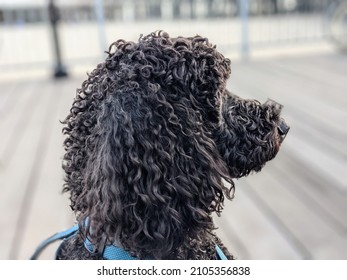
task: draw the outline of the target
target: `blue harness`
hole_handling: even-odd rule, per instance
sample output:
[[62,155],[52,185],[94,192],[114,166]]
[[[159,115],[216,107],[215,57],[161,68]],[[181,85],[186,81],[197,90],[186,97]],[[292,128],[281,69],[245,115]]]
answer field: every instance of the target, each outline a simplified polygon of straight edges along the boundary
[[[31,256],[30,260],[36,260],[43,250],[49,245],[54,242],[58,240],[66,240],[76,235],[79,229],[78,223],[76,225],[63,231],[57,233],[43,241],[38,247],[35,251],[33,255]],[[107,260],[138,260],[131,256],[128,252],[121,248],[115,245],[106,245],[103,250],[102,257]],[[95,247],[87,237],[84,243],[84,247],[91,253],[95,253]],[[227,258],[220,248],[216,244],[216,251],[217,257],[221,260],[227,260]]]

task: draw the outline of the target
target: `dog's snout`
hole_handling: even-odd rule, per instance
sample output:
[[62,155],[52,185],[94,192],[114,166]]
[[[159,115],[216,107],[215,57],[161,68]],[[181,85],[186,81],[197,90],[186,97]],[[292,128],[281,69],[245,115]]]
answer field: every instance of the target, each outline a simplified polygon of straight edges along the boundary
[[279,123],[278,126],[278,130],[280,137],[281,135],[281,137],[283,141],[286,136],[290,128],[286,123],[284,119],[281,118]]

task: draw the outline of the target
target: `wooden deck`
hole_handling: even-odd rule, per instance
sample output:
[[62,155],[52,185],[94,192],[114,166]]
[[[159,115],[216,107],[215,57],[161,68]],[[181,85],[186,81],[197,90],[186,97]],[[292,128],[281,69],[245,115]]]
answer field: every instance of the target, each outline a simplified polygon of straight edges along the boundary
[[[284,105],[283,115],[291,129],[277,158],[268,164],[262,172],[236,181],[236,198],[226,205],[222,217],[216,219],[220,236],[233,253],[240,259],[347,259],[347,77],[347,56],[336,54],[307,56],[234,63],[232,77],[229,87],[233,92],[243,97],[257,98],[261,101],[271,98]],[[2,193],[0,197],[0,259],[27,259],[41,240],[60,230],[72,225],[74,218],[69,209],[67,196],[61,195],[62,181],[61,159],[63,152],[60,120],[67,114],[77,88],[85,78],[81,76],[59,81],[40,79],[29,79],[16,82],[2,82],[0,94],[0,182]],[[42,257],[48,259],[53,257],[52,250],[45,251]]]

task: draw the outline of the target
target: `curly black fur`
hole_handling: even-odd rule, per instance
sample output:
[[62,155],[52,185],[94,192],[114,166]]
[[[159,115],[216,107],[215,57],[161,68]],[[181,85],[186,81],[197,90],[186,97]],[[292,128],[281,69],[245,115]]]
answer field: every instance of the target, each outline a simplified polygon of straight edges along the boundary
[[[262,105],[255,101],[246,101],[228,95],[224,87],[230,74],[230,61],[222,56],[207,39],[199,36],[188,38],[170,38],[166,32],[156,32],[140,38],[137,43],[118,40],[110,46],[106,60],[95,68],[78,91],[69,114],[64,122],[65,148],[63,167],[66,173],[64,191],[70,193],[71,206],[77,215],[81,230],[77,236],[63,244],[59,259],[99,259],[100,255],[93,256],[83,248],[83,241],[87,235],[96,245],[106,238],[108,243],[116,243],[137,258],[168,259],[216,259],[215,244],[220,244],[228,257],[233,258],[213,232],[215,228],[211,216],[212,212],[221,213],[225,197],[231,200],[234,189],[232,178],[246,175],[252,170],[259,171],[266,161],[274,157],[281,142],[276,129],[279,121],[280,108],[270,104]],[[223,184],[223,180],[228,183],[229,188]]]

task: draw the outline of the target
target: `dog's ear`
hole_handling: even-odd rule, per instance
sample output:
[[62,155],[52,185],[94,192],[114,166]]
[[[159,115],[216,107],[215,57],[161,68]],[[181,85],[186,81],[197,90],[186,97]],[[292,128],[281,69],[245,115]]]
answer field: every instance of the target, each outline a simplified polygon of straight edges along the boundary
[[221,156],[227,164],[229,169],[230,175],[235,178],[246,176],[253,171],[258,172],[262,169],[266,162],[274,158],[278,152],[282,142],[289,129],[285,122],[280,117],[282,106],[274,101],[269,100],[263,104],[255,100],[246,100],[227,92],[222,108],[222,117],[220,125],[215,131],[214,138],[218,149]]

